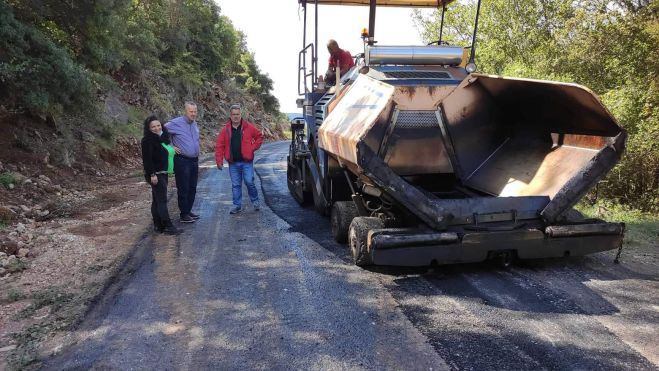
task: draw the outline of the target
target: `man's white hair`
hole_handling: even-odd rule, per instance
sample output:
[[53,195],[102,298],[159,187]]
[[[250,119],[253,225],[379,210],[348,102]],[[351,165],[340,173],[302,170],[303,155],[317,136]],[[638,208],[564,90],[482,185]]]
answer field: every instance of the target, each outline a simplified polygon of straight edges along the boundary
[[232,104],[230,107],[230,111],[235,110],[240,110],[241,112],[241,105],[236,103],[237,104]]
[[195,107],[197,106],[196,103],[190,101],[186,101],[184,104],[184,108],[191,107]]

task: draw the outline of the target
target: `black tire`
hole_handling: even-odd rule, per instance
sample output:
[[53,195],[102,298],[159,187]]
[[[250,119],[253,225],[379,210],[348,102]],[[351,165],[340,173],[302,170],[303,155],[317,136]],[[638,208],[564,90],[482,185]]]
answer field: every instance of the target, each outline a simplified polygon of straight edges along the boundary
[[287,178],[288,188],[290,193],[295,200],[302,206],[309,204],[312,200],[312,196],[310,192],[304,191],[302,179],[302,169],[298,166],[305,166],[302,162],[298,161],[296,162],[296,166],[291,165],[290,160],[290,154],[287,158],[288,167],[287,165]]
[[356,207],[352,201],[338,201],[333,204],[330,215],[332,235],[335,241],[343,244],[347,242],[350,225],[353,219],[359,215]]
[[367,266],[373,264],[372,253],[368,251],[367,240],[369,231],[375,229],[380,229],[384,228],[384,223],[379,218],[373,217],[355,217],[352,221],[349,228],[349,244],[354,264],[358,266]]
[[[328,216],[329,212],[327,202],[317,191],[316,187],[315,182],[310,172],[307,172],[308,180],[309,181],[314,208],[320,215],[324,216]],[[316,151],[315,146],[315,140],[313,136],[309,136],[308,149],[311,155],[312,167],[314,164],[318,164]]]

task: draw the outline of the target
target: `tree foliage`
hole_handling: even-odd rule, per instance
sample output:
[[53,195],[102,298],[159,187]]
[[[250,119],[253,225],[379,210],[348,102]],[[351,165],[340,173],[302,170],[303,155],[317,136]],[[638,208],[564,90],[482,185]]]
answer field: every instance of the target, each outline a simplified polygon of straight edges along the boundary
[[273,81],[266,75],[261,72],[255,61],[253,53],[243,53],[238,64],[238,72],[235,79],[246,88],[249,93],[262,96],[264,107],[267,111],[277,112],[279,108],[278,101],[272,96],[265,93],[273,90]]
[[[265,108],[277,112],[279,103],[272,94],[272,81],[258,69],[242,35],[212,0],[99,0],[77,1],[35,0],[0,0],[1,11],[0,72],[0,92],[6,100],[11,94],[15,99],[9,101],[9,108],[28,111],[49,112],[59,107],[66,109],[86,98],[85,104],[92,104],[94,80],[105,76],[135,76],[146,70],[151,75],[161,76],[178,89],[180,96],[189,96],[205,82],[235,78],[242,83],[242,87],[262,100]],[[30,87],[27,80],[39,82]]]
[[[659,94],[659,2],[654,0],[489,0],[482,3],[476,49],[476,61],[480,71],[485,73],[573,82],[585,85],[597,93],[618,121],[630,133],[626,153],[621,162],[609,175],[607,181],[600,185],[600,194],[641,209],[659,211]],[[444,39],[453,44],[470,46],[476,0],[463,0],[449,5],[445,20]],[[437,39],[441,11],[428,16],[416,11],[413,17],[424,39],[429,42]]]
[[42,114],[50,110],[61,110],[65,108],[76,108],[83,105],[92,98],[92,75],[82,66],[75,62],[71,55],[64,49],[58,47],[43,33],[36,29],[25,25],[17,21],[10,10],[5,4],[0,2],[0,71],[0,99],[8,110],[24,108],[35,114]]

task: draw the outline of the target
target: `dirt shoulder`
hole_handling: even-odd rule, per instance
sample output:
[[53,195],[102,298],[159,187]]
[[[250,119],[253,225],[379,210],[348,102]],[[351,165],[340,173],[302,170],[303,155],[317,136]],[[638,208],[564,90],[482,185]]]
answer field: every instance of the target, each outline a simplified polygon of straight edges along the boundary
[[71,208],[73,215],[40,221],[25,217],[25,212],[19,211],[20,222],[3,228],[0,235],[3,240],[20,246],[18,256],[2,254],[3,273],[0,277],[0,370],[25,367],[36,359],[39,344],[57,332],[64,331],[77,323],[85,314],[89,305],[102,291],[131,253],[133,248],[147,231],[150,219],[149,209],[150,191],[140,177],[125,177],[112,180],[110,184],[94,189],[76,192],[76,200],[66,206]]

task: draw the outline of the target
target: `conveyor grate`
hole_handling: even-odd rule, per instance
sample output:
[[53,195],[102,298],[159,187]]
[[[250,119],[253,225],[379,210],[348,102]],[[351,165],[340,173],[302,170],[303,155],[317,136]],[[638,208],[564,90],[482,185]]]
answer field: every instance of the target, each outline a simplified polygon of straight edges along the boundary
[[436,111],[407,111],[403,110],[398,113],[395,126],[397,128],[415,129],[416,128],[439,128],[439,123],[437,117]]

